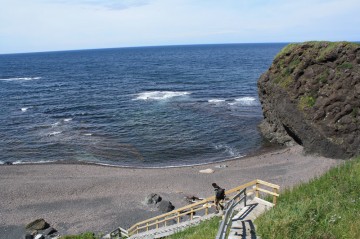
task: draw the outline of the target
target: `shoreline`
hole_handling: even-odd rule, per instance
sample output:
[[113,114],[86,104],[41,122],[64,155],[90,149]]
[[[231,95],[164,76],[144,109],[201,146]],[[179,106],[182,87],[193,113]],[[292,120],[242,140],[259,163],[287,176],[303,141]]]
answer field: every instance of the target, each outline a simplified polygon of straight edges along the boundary
[[[179,208],[186,205],[185,196],[193,195],[200,197],[207,197],[213,194],[211,183],[216,182],[227,190],[257,178],[280,185],[281,190],[310,180],[322,174],[331,168],[342,163],[343,161],[311,155],[304,155],[301,145],[287,148],[273,150],[226,161],[194,166],[163,168],[134,168],[114,167],[83,163],[59,163],[4,165],[0,166],[0,210],[2,217],[0,224],[0,234],[8,238],[18,238],[24,225],[38,218],[43,218],[62,234],[74,234],[87,231],[102,232],[108,232],[119,226],[127,228],[137,222],[161,214],[143,203],[145,197],[151,193],[157,193],[165,200],[171,201],[175,207]],[[213,174],[203,174],[198,171],[207,168],[215,170]],[[228,167],[219,168],[220,164]]]
[[106,167],[114,168],[135,169],[161,169],[178,168],[182,168],[198,166],[204,166],[208,165],[219,164],[254,157],[265,154],[281,150],[282,149],[288,149],[284,146],[279,146],[271,144],[270,146],[263,146],[256,150],[251,151],[247,155],[234,157],[216,161],[183,165],[156,166],[152,167],[140,166],[134,166],[116,165],[103,163],[99,162],[100,163],[89,161],[66,160],[56,161],[43,161],[43,160],[31,162],[9,162],[12,163],[7,165],[8,161],[0,161],[0,167],[5,166],[15,166],[38,165],[90,165]]

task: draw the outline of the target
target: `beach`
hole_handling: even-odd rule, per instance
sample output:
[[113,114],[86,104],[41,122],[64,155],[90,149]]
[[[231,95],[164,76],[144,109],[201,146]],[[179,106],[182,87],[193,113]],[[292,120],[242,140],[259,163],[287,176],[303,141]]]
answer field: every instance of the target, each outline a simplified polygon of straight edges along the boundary
[[[145,205],[145,197],[151,193],[157,193],[165,200],[169,200],[177,208],[187,205],[186,196],[208,197],[214,195],[211,183],[215,182],[226,189],[230,189],[255,179],[259,179],[280,185],[281,190],[310,180],[345,161],[326,158],[313,155],[305,155],[301,146],[294,146],[274,150],[255,155],[218,163],[187,167],[146,169],[142,168],[124,168],[75,163],[61,164],[57,163],[53,164],[5,165],[0,166],[0,238],[20,238],[26,224],[38,218],[43,218],[62,234],[74,234],[87,231],[100,232],[110,232],[119,226],[127,228],[139,221],[144,220],[161,213]],[[198,170],[212,168],[215,173],[203,174]]]

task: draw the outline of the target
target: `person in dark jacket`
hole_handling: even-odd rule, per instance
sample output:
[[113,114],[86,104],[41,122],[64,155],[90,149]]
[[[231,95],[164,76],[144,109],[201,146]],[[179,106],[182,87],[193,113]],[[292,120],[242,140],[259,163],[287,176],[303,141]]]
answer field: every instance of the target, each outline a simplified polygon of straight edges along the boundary
[[213,188],[214,186],[215,196],[215,204],[217,212],[222,212],[222,211],[224,208],[223,204],[225,197],[225,189],[222,188],[215,183],[212,183]]

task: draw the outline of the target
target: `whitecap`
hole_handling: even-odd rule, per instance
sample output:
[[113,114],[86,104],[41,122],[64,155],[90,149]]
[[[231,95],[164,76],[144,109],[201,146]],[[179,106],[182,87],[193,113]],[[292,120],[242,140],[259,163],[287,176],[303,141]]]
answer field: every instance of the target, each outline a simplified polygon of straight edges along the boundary
[[232,102],[229,103],[229,105],[236,105],[251,106],[256,105],[258,104],[256,98],[254,97],[240,97],[242,98],[237,98]]
[[138,96],[134,99],[137,100],[164,100],[172,98],[177,97],[185,96],[191,94],[190,92],[171,91],[150,91],[148,92],[143,92],[136,95]]
[[25,107],[21,108],[21,110],[22,112],[26,112],[29,108],[30,107]]
[[217,103],[221,103],[226,101],[223,99],[210,99],[209,98],[208,103],[215,103],[216,104]]
[[67,122],[72,121],[72,118],[68,118],[64,119],[64,122]]
[[92,133],[85,133],[84,136],[92,136]]
[[56,131],[49,133],[48,136],[55,136],[62,133],[62,131]]
[[56,122],[50,125],[53,127],[55,127],[59,125],[60,123],[61,122]]
[[16,77],[12,78],[8,78],[0,79],[0,81],[23,81],[38,80],[42,78],[40,77]]

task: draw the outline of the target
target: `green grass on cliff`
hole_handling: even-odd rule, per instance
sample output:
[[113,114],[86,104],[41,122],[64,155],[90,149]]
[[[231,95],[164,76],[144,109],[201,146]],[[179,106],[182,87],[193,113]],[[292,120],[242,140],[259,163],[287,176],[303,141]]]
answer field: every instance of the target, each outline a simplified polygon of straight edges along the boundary
[[350,161],[339,167],[331,170],[322,176],[306,184],[304,184],[282,193],[279,199],[276,207],[256,220],[257,230],[257,234],[263,239],[298,239],[349,239],[360,238],[360,157],[355,160]]
[[298,105],[301,110],[304,110],[306,108],[310,108],[314,106],[316,102],[316,101],[315,97],[307,95],[300,97],[299,103]]
[[91,232],[85,232],[85,233],[78,235],[69,235],[60,237],[60,239],[99,239],[100,237],[95,236],[95,234]]

